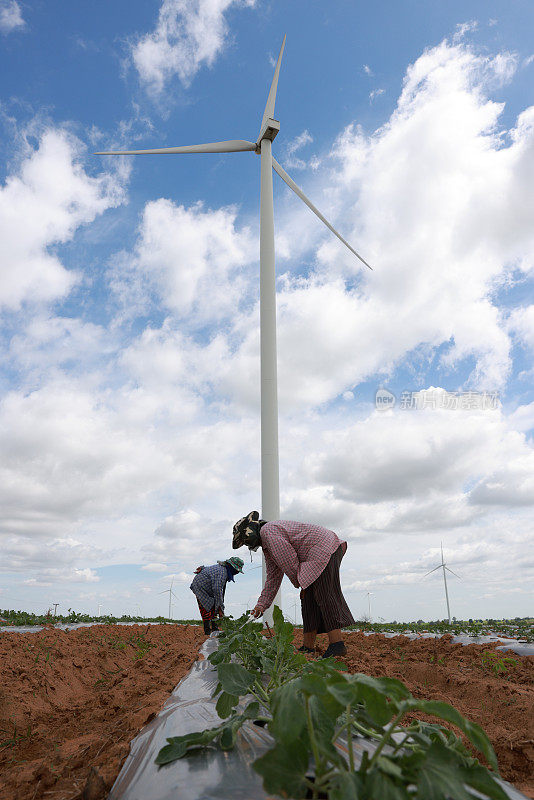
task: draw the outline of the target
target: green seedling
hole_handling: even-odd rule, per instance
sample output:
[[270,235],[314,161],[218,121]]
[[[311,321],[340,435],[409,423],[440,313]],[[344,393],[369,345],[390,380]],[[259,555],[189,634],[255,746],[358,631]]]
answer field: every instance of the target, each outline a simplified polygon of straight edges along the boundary
[[[159,765],[167,764],[196,749],[218,745],[224,750],[233,748],[239,729],[249,720],[265,724],[274,741],[271,749],[253,763],[253,769],[262,776],[264,790],[269,796],[337,800],[375,800],[380,797],[389,800],[443,800],[453,797],[469,800],[482,793],[494,800],[506,800],[507,796],[494,778],[498,769],[495,753],[484,731],[445,703],[414,698],[405,685],[396,679],[371,677],[362,673],[348,674],[336,659],[309,661],[293,647],[293,626],[284,621],[281,610],[274,607],[274,636],[269,639],[262,636],[262,624],[224,618],[218,650],[208,658],[217,669],[218,683],[214,693],[221,724],[207,730],[170,738],[154,760]],[[457,728],[484,757],[494,771],[490,771],[473,758],[459,737],[442,725],[417,721],[403,727],[402,721],[406,714],[416,712],[429,714]],[[361,737],[374,745],[357,763],[354,737]]]
[[507,673],[511,667],[517,666],[517,661],[511,657],[501,656],[500,654],[490,651],[485,651],[482,656],[482,662],[483,668],[490,670],[497,676],[504,673]]
[[120,637],[111,635],[108,637],[102,637],[102,644],[107,643],[112,649],[125,650],[127,645]]
[[33,734],[30,723],[25,731],[23,732],[18,731],[16,724],[12,723],[13,727],[13,731],[12,736],[0,741],[0,749],[8,748],[12,748],[24,741],[28,741],[32,738]]
[[141,634],[139,635],[134,635],[129,638],[128,642],[134,647],[136,651],[133,657],[135,661],[136,660],[142,659],[149,651],[151,649],[157,646],[157,645],[145,639],[145,634]]

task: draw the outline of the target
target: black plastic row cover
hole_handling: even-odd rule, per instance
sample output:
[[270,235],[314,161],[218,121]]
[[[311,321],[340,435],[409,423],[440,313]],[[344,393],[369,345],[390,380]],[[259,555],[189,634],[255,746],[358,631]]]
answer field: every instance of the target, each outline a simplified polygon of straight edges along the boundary
[[215,727],[221,723],[215,707],[216,700],[211,697],[217,683],[217,673],[206,657],[217,648],[217,638],[212,635],[201,648],[201,660],[196,661],[191,670],[177,686],[157,717],[150,722],[131,743],[130,753],[109,795],[107,800],[223,800],[228,797],[234,800],[264,800],[267,796],[263,789],[261,777],[251,769],[252,762],[271,746],[273,740],[262,727],[247,722],[239,732],[236,747],[230,751],[223,751],[217,747],[195,751],[183,758],[162,767],[155,765],[154,760],[160,749],[167,744],[166,738]]

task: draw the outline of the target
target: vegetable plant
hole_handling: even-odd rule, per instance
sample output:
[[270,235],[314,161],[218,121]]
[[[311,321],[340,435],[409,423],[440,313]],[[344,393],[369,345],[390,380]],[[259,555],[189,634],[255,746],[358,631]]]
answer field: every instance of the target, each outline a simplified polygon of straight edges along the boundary
[[497,676],[502,673],[507,673],[510,667],[514,667],[517,666],[517,662],[514,658],[501,656],[497,653],[490,651],[484,651],[482,658],[482,664],[485,669],[489,669]]
[[[266,725],[274,745],[253,763],[253,768],[262,778],[265,792],[284,798],[328,798],[332,800],[447,800],[469,800],[482,795],[497,800],[506,800],[507,796],[495,778],[498,766],[492,745],[483,730],[446,703],[415,699],[401,681],[389,678],[375,678],[362,673],[350,674],[333,658],[310,661],[293,646],[293,625],[284,621],[281,611],[276,607],[274,611],[274,637],[263,637],[261,623],[225,618],[218,648],[209,658],[218,672],[218,683],[213,696],[218,696],[216,708],[222,723],[205,731],[169,738],[156,757],[156,764],[163,765],[183,757],[192,750],[218,744],[223,749],[233,748],[240,727],[248,720]],[[491,770],[479,763],[456,734],[443,725],[416,720],[405,725],[402,718],[415,712],[429,714],[455,727],[487,761]],[[357,757],[363,746],[363,757]]]

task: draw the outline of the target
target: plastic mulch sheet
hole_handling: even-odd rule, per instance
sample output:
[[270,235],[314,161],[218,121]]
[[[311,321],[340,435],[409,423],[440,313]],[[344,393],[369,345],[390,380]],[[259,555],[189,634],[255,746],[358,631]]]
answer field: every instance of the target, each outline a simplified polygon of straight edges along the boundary
[[[261,777],[252,770],[252,763],[272,745],[272,739],[266,731],[252,722],[246,722],[239,731],[235,748],[230,751],[211,749],[194,751],[183,758],[160,768],[153,762],[160,749],[167,744],[166,738],[203,730],[221,724],[212,695],[217,683],[217,671],[206,658],[217,648],[217,639],[212,635],[201,648],[201,659],[196,661],[191,670],[177,686],[159,714],[145,727],[131,743],[130,753],[108,796],[108,800],[265,800],[267,796],[262,787]],[[355,758],[358,764],[365,748],[372,754],[375,745],[362,738],[354,738]],[[510,800],[526,800],[525,796],[508,783],[500,782]]]
[[252,770],[252,762],[270,747],[272,740],[263,728],[247,722],[240,731],[236,747],[231,751],[212,749],[194,751],[178,761],[159,767],[153,761],[161,748],[167,744],[166,738],[203,730],[221,723],[211,696],[217,684],[217,673],[206,657],[217,648],[217,637],[211,637],[202,645],[201,654],[204,658],[195,662],[190,672],[181,680],[157,717],[152,720],[131,743],[130,753],[109,795],[107,800],[226,800],[262,800],[268,796],[263,790],[261,777]]

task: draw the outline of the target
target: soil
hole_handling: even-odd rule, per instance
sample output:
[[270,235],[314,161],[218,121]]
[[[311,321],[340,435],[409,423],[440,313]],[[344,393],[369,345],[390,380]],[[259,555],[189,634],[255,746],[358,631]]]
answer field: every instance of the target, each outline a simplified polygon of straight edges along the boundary
[[202,626],[142,625],[127,626],[99,625],[66,631],[50,627],[35,633],[0,632],[0,800],[102,800],[106,797],[129,751],[130,742],[144,725],[157,714],[178,682],[189,670],[205,637]]
[[[154,625],[116,626],[98,625],[65,632],[51,627],[36,633],[0,632],[0,800],[105,800],[129,751],[129,744],[142,727],[159,712],[173,689],[190,668],[205,637],[201,626]],[[445,701],[485,729],[496,751],[503,777],[526,795],[534,799],[534,656],[520,656],[495,650],[495,645],[453,645],[450,638],[413,640],[354,632],[344,634],[349,653],[343,659],[350,671],[399,678],[416,697]],[[506,671],[494,674],[503,658],[512,658],[515,663],[503,662]],[[296,631],[296,645],[301,644],[301,631]]]
[[[496,752],[502,778],[511,783],[528,797],[534,798],[534,656],[519,656],[510,651],[505,652],[496,650],[494,645],[472,645],[453,644],[450,634],[437,639],[421,638],[414,641],[402,636],[389,638],[380,634],[366,635],[361,632],[344,632],[344,639],[348,652],[341,660],[348,666],[350,672],[362,672],[376,677],[383,676],[397,678],[405,684],[415,697],[446,702],[460,711],[462,715],[477,723],[485,730]],[[402,722],[406,724],[417,716],[431,722],[440,722],[434,718],[419,714],[406,716]],[[319,636],[318,649],[327,649],[326,637]],[[300,645],[302,635],[298,633],[296,643]],[[506,671],[496,672],[500,668],[499,660]],[[502,660],[510,657],[514,663]],[[483,757],[473,751],[483,763]]]

